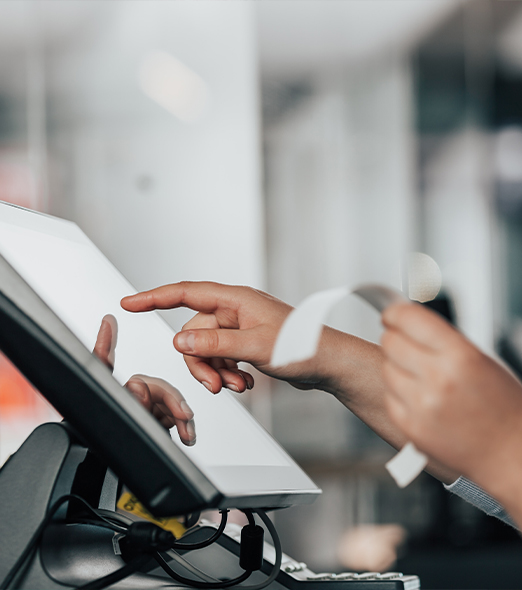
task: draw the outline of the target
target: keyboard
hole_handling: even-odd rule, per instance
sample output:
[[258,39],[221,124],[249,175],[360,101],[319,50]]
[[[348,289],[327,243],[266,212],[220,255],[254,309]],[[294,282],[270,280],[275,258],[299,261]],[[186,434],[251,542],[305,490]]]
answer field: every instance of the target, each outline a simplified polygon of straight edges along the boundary
[[[370,572],[316,573],[310,570],[305,563],[297,561],[283,553],[281,570],[275,582],[270,586],[270,590],[276,590],[277,586],[291,590],[418,590],[420,586],[420,581],[417,575],[406,575],[400,572]],[[242,527],[234,524],[227,524],[224,533],[216,544],[237,558],[239,554],[239,547]],[[200,525],[187,533],[183,540],[198,541],[209,537],[218,525],[203,520]],[[265,541],[264,545],[262,574],[269,574],[275,561],[275,550],[269,542]],[[201,552],[187,553],[183,556],[190,560],[198,553],[203,554],[206,550]],[[204,564],[208,567],[213,561],[208,554]],[[222,564],[226,559],[225,554],[215,558]]]

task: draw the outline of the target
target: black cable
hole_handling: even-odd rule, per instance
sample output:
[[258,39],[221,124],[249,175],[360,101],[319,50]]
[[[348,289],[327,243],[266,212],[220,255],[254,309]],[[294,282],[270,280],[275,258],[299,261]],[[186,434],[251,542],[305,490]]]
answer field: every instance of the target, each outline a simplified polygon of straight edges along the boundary
[[69,494],[61,497],[55,502],[47,512],[40,524],[27,544],[24,550],[6,576],[0,586],[1,590],[7,590],[13,582],[15,578],[25,562],[31,555],[36,548],[37,543],[44,530],[61,506],[67,502],[73,499],[80,501],[90,511],[96,516],[104,521],[109,522],[101,516],[98,516],[93,508],[80,496],[73,494]]
[[107,575],[83,585],[76,588],[76,590],[99,590],[115,583],[127,577],[145,565],[153,557],[149,554],[142,554],[137,557],[119,569]]
[[180,550],[195,550],[199,549],[204,548],[214,543],[222,534],[227,524],[228,510],[220,510],[221,516],[221,521],[219,526],[217,530],[207,539],[203,541],[195,543],[180,543],[176,542],[171,549]]
[[185,577],[179,574],[169,566],[166,560],[162,557],[160,553],[156,553],[154,557],[162,569],[172,578],[179,583],[195,588],[207,590],[216,590],[237,585],[246,580],[253,573],[250,571],[246,571],[236,578],[224,581],[214,582],[204,582]]
[[[178,582],[188,586],[205,590],[216,590],[233,586],[240,584],[250,577],[252,571],[245,570],[240,576],[230,580],[211,582],[197,581],[180,575],[172,569],[158,551],[150,552],[150,548],[148,553],[138,555],[131,561],[115,572],[81,586],[81,590],[97,590],[113,584],[123,579],[136,571],[154,557],[162,569]],[[92,521],[84,518],[82,523],[100,526],[129,535],[131,529],[115,523],[115,519],[111,519],[100,514],[81,497],[74,494],[69,494],[61,497],[51,506],[29,541],[24,550],[10,570],[0,586],[1,590],[8,590],[24,565],[34,551],[43,532],[61,506],[65,503],[73,499],[82,503],[99,521]],[[279,573],[282,560],[282,547],[275,527],[264,511],[253,510],[265,524],[272,537],[276,557],[274,565],[270,574],[265,581],[254,585],[242,587],[246,590],[261,590],[274,581]],[[204,541],[196,543],[172,543],[173,548],[178,549],[191,550],[203,548],[215,542],[222,534],[226,525],[228,511],[221,510],[222,520],[216,532]],[[256,524],[251,510],[244,510],[250,525]],[[133,523],[135,527],[142,528],[143,524]],[[167,540],[167,546],[171,543]],[[158,547],[162,545],[151,545]]]
[[106,518],[111,521],[121,525],[122,526],[127,527],[133,524],[134,520],[128,517],[123,514],[110,510],[97,508],[95,511],[98,516]]
[[277,577],[280,571],[282,560],[282,555],[283,555],[281,543],[275,527],[270,519],[264,511],[259,509],[253,510],[259,517],[265,525],[271,535],[275,552],[275,561],[271,572],[267,579],[257,584],[247,586],[243,586],[241,590],[261,590],[271,584]]
[[[264,511],[260,510],[245,510],[244,513],[246,514],[250,524],[256,524],[252,512],[256,513],[265,525],[271,535],[275,552],[275,561],[272,570],[266,579],[260,583],[247,586],[242,586],[240,590],[261,590],[270,585],[277,577],[280,571],[282,560],[282,548],[280,540],[274,525]],[[158,563],[166,573],[176,581],[190,587],[206,590],[211,590],[223,588],[228,588],[239,584],[243,582],[250,576],[252,572],[245,571],[245,573],[235,579],[217,582],[216,583],[199,581],[187,578],[174,571],[160,553],[153,555]]]
[[95,526],[105,528],[113,531],[118,533],[125,534],[127,529],[117,525],[112,525],[105,522],[92,520],[88,519],[75,519],[72,521],[64,521],[65,524],[82,524]]
[[244,509],[245,510],[240,510],[246,515],[249,525],[254,526],[255,526],[255,520],[253,515],[252,510]]
[[[110,513],[110,511],[100,510],[94,509],[86,500],[79,496],[77,496],[76,499],[80,500],[88,510],[90,512],[98,519],[104,522],[109,526],[119,526],[120,532],[126,531],[127,527],[125,524],[118,524],[115,518],[114,518],[103,513]],[[71,498],[75,498],[75,494],[71,494]],[[75,518],[72,522],[76,522]]]
[[168,563],[172,561],[180,565],[186,570],[198,578],[204,581],[211,582],[218,582],[219,580],[217,578],[207,574],[183,557],[173,550],[170,550],[162,554],[165,556],[168,556],[170,559]]

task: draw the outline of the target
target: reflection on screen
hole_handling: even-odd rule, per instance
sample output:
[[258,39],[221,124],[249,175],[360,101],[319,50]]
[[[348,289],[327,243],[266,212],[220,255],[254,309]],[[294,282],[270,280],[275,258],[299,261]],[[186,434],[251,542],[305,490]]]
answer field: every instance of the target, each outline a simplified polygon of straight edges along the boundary
[[[0,252],[57,315],[62,319],[89,350],[93,349],[102,317],[108,313],[116,317],[119,327],[114,376],[123,385],[133,374],[141,373],[165,379],[180,390],[195,414],[197,442],[192,448],[185,447],[174,432],[173,440],[205,473],[208,468],[224,466],[289,466],[290,460],[229,392],[224,391],[217,395],[211,394],[190,375],[181,356],[174,348],[172,342],[174,332],[157,313],[132,314],[123,310],[119,303],[122,297],[136,291],[130,285],[76,225],[65,221],[7,208],[0,222]],[[21,214],[25,226],[29,223],[31,228],[19,226]]]

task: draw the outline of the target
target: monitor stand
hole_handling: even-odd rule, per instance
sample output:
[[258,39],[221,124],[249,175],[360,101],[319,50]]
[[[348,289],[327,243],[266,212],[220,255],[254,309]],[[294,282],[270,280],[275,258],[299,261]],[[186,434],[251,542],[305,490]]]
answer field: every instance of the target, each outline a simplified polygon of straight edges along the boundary
[[[91,506],[114,511],[121,490],[116,476],[80,442],[65,423],[48,423],[37,428],[0,470],[0,584],[24,550],[49,509],[62,495],[75,494],[85,499]],[[115,552],[114,531],[89,524],[63,524],[62,519],[76,516],[81,503],[73,500],[57,512],[57,522],[51,522],[46,528],[35,553],[23,569],[21,581],[17,579],[12,587],[22,590],[69,590],[98,579],[123,567],[126,563]],[[382,575],[378,574],[315,574],[299,563],[283,554],[283,568],[276,580],[265,590],[419,590],[418,577],[391,573]],[[227,532],[215,543],[202,551],[194,551],[185,556],[191,564],[215,578],[225,580],[239,575],[239,542],[240,530]],[[152,561],[134,574],[110,587],[120,590],[188,589],[175,583]],[[262,570],[254,573],[247,584],[262,582],[271,571],[273,562],[273,547],[265,545],[265,555]],[[189,542],[198,542],[212,535],[215,529],[206,525],[193,527],[186,535]],[[187,577],[188,571],[170,563],[181,574]]]
[[[48,423],[36,428],[16,453],[12,455],[0,471],[0,584],[22,553],[50,507],[62,496],[71,493],[79,495],[96,508],[115,510],[120,490],[116,476],[80,442],[65,423]],[[94,526],[78,524],[70,525],[57,523],[48,525],[39,544],[37,554],[27,563],[22,583],[17,583],[14,587],[24,589],[64,590],[76,587],[115,571],[126,564],[121,557],[115,554],[113,542],[114,533],[110,530]],[[173,587],[172,580],[137,572],[116,586],[120,589]],[[74,501],[58,510],[57,517],[67,516],[81,504]]]

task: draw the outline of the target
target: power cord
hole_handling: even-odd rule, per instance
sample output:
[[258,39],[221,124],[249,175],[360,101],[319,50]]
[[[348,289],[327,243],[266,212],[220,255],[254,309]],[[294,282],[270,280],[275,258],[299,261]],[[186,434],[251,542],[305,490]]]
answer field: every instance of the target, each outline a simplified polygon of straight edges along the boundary
[[245,537],[244,532],[250,527],[260,528],[255,523],[253,512],[257,514],[271,535],[275,552],[275,561],[269,576],[261,583],[245,586],[241,586],[241,590],[261,590],[270,585],[278,576],[282,561],[282,548],[280,540],[274,525],[263,510],[244,510],[250,525],[243,528],[240,549],[240,565],[245,562],[251,564],[252,570],[247,570],[241,575],[231,580],[210,582],[196,580],[182,576],[172,569],[167,562],[159,552],[154,555],[155,559],[165,572],[176,581],[185,585],[203,590],[215,590],[235,586],[243,582],[256,570],[260,569],[262,564],[262,550],[263,544],[262,537],[254,533],[254,542],[246,540],[247,547],[244,546]]
[[260,509],[255,509],[251,511],[257,514],[269,532],[271,536],[275,552],[275,559],[273,567],[267,579],[257,584],[245,586],[242,586],[242,590],[261,590],[270,585],[277,577],[280,571],[282,560],[282,546],[278,535],[274,525],[266,513],[266,512]]
[[[172,549],[187,551],[195,550],[204,548],[214,543],[222,534],[227,524],[228,510],[220,510],[221,518],[220,524],[214,533],[208,538],[202,541],[194,543],[175,542]],[[137,522],[122,514],[110,511],[110,510],[99,509],[95,511],[99,516],[103,516],[110,521],[125,527],[125,530],[135,522]]]
[[199,549],[204,548],[214,543],[223,533],[227,523],[228,514],[228,510],[220,510],[221,517],[221,521],[219,526],[217,530],[207,539],[203,541],[195,543],[181,543],[177,542],[173,545],[172,549],[179,550],[195,550]]
[[69,494],[61,497],[54,503],[48,511],[38,527],[27,544],[24,550],[10,570],[0,585],[1,590],[8,590],[23,566],[35,550],[38,542],[45,529],[61,506],[71,500],[76,500],[80,502],[96,517],[100,519],[110,528],[119,531],[120,529],[103,516],[97,514],[93,507],[80,496],[73,494]]
[[220,580],[207,574],[198,568],[183,557],[174,551],[169,551],[164,554],[170,558],[169,562],[173,561],[201,580],[209,582],[217,582]]
[[206,578],[205,582],[183,577],[173,570],[161,554],[175,549],[189,551],[204,548],[215,542],[225,530],[228,510],[221,510],[222,519],[218,529],[206,540],[196,543],[178,543],[173,534],[149,522],[130,522],[126,517],[103,510],[96,510],[81,497],[75,494],[68,494],[59,498],[50,508],[27,544],[24,550],[10,570],[0,586],[1,590],[8,590],[16,580],[23,567],[29,562],[45,529],[62,505],[71,500],[79,501],[94,516],[95,520],[84,518],[73,522],[104,527],[124,535],[120,542],[120,546],[128,562],[118,570],[81,586],[77,590],[97,590],[116,583],[138,570],[154,558],[165,572],[176,581],[190,587],[206,590],[216,590],[235,586],[247,580],[254,571],[261,569],[263,561],[263,529],[256,524],[252,512],[257,514],[271,535],[276,555],[275,563],[269,576],[261,583],[242,587],[243,590],[261,590],[273,582],[279,573],[282,560],[282,547],[274,525],[263,510],[244,510],[249,523],[242,531],[240,549],[240,565],[245,571],[235,579],[208,581],[211,577],[201,572]]

